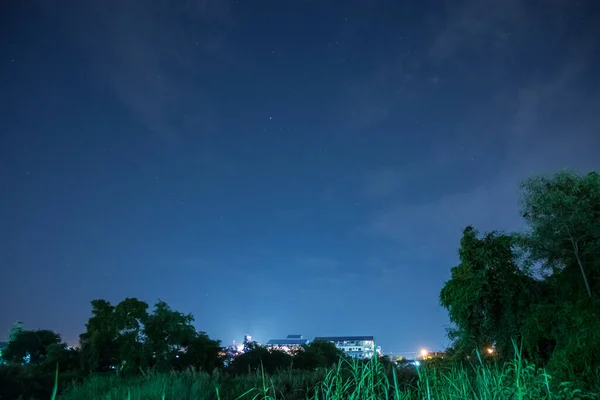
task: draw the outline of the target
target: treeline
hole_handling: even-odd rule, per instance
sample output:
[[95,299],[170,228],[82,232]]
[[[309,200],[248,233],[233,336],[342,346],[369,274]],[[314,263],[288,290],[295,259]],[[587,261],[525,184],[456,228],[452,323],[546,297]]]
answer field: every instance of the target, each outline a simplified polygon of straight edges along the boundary
[[580,380],[586,383],[600,382],[600,181],[597,172],[581,176],[568,171],[564,171],[552,176],[531,178],[522,184],[521,215],[527,226],[522,232],[510,233],[494,231],[481,235],[472,227],[466,227],[459,248],[460,264],[452,269],[451,280],[445,283],[440,296],[441,303],[448,311],[453,326],[448,332],[453,341],[453,351],[461,360],[473,355],[473,349],[493,348],[498,357],[509,359],[518,355],[547,368],[563,380]]
[[0,398],[15,398],[26,393],[24,398],[49,396],[54,383],[54,374],[58,366],[60,388],[91,375],[116,375],[123,378],[152,373],[192,370],[212,374],[216,370],[231,375],[251,374],[258,371],[271,374],[279,370],[306,370],[311,371],[332,366],[345,356],[330,342],[315,342],[302,346],[291,354],[275,349],[269,349],[252,342],[246,344],[243,353],[234,348],[222,346],[220,341],[211,338],[204,332],[195,330],[193,316],[173,310],[163,301],[158,301],[151,312],[148,303],[135,298],[127,298],[114,306],[105,300],[92,300],[92,315],[86,325],[86,331],[80,335],[80,346],[74,349],[62,342],[59,334],[49,330],[25,330],[20,322],[11,329],[8,345],[2,352],[2,359],[6,364],[0,368]]

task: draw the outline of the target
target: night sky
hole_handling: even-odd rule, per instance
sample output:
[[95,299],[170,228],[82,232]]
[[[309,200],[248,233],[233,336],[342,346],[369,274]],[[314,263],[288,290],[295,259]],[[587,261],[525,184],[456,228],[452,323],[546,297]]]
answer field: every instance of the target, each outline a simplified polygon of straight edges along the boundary
[[114,303],[131,296],[151,303],[160,298],[179,311],[194,313],[197,327],[228,344],[248,333],[261,342],[295,333],[309,337],[331,335],[374,335],[385,352],[411,353],[421,348],[444,349],[448,317],[439,304],[439,292],[456,262],[461,230],[470,223],[480,230],[519,229],[518,182],[526,177],[570,167],[582,173],[600,169],[600,5],[598,1],[467,0],[463,1],[249,1],[198,0],[6,1],[1,4],[0,37],[0,340],[16,320],[23,320],[27,329],[47,328],[59,332],[68,343],[76,342],[91,311],[90,300],[102,297]]

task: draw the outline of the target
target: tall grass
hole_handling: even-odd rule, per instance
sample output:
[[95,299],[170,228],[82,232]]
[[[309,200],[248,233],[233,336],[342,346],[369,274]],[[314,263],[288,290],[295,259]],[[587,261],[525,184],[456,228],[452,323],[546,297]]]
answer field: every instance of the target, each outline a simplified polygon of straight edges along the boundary
[[207,400],[274,400],[278,399],[299,400],[488,400],[555,400],[600,399],[600,395],[596,393],[584,393],[574,388],[572,384],[555,382],[550,375],[518,357],[511,361],[503,364],[488,365],[481,361],[469,368],[457,367],[441,370],[426,365],[416,368],[419,379],[407,387],[399,379],[398,368],[387,368],[375,358],[367,363],[343,360],[336,366],[327,370],[305,371],[288,370],[268,376],[260,371],[256,374],[237,376],[218,374],[209,375],[192,371],[164,374],[153,374],[127,379],[116,377],[92,377],[79,384],[74,385],[58,398],[64,400],[186,400],[190,399]]

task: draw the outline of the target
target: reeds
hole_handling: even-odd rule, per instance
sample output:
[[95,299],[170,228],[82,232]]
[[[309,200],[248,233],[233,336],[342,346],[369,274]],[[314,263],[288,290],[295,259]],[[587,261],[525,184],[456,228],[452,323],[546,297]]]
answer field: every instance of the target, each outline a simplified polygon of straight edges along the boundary
[[487,364],[480,358],[470,367],[455,367],[439,370],[424,363],[413,370],[416,380],[408,383],[399,381],[399,367],[387,368],[376,358],[366,362],[343,360],[336,366],[327,370],[303,371],[287,370],[268,376],[260,371],[255,374],[236,376],[216,373],[212,375],[191,371],[163,374],[150,374],[133,378],[123,379],[116,376],[102,377],[90,377],[82,383],[71,387],[58,399],[67,400],[242,400],[384,400],[557,400],[600,399],[600,395],[592,392],[584,393],[565,382],[554,382],[550,375],[517,356],[514,360],[505,363]]

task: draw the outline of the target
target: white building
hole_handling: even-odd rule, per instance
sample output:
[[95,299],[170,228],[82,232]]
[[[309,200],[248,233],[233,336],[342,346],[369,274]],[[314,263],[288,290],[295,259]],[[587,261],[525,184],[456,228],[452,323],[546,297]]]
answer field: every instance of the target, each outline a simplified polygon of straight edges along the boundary
[[381,355],[381,347],[375,347],[374,336],[340,336],[338,337],[316,337],[313,341],[327,341],[335,344],[338,349],[353,358],[359,359],[372,358],[376,352]]

